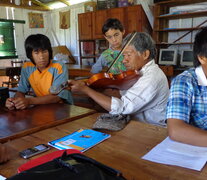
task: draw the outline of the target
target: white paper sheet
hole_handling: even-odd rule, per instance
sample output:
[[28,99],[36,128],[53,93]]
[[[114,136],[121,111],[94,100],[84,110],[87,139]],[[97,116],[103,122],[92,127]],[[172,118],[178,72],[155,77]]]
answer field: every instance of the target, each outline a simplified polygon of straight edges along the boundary
[[189,145],[173,141],[168,137],[166,139],[152,149],[152,150],[142,157],[142,159],[148,160],[154,162],[170,165],[174,165],[183,167],[199,171],[202,169],[205,164],[207,160],[207,148],[194,146]]
[[0,175],[0,180],[5,180],[6,178]]
[[172,141],[172,140],[168,138],[170,142],[168,145],[167,150],[173,152],[185,155],[187,155],[195,157],[200,157],[207,158],[207,148],[205,147],[194,146],[186,144],[180,143],[181,142]]

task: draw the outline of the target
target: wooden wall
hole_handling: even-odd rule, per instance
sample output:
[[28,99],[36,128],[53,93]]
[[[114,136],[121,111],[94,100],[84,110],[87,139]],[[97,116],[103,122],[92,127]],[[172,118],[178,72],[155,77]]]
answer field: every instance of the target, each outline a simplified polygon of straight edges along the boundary
[[[25,9],[0,6],[0,18],[5,19],[9,18],[7,19],[23,20],[27,22],[24,24],[15,23],[16,43],[16,48],[19,58],[25,60],[26,58],[24,47],[24,42],[27,37],[32,34],[35,34],[40,33],[45,35],[49,37],[53,46],[62,45],[66,45],[69,50],[70,48],[70,50],[78,62],[78,60],[77,56],[79,56],[78,47],[78,27],[77,14],[79,13],[83,13],[84,11],[84,5],[82,2],[81,4],[59,9],[58,10],[48,11],[37,11]],[[44,28],[29,28],[28,17],[28,13],[32,13],[41,13],[43,14],[44,24]],[[59,12],[63,12],[67,11],[70,10],[70,18],[71,26],[69,29],[65,29],[65,30],[59,28]]]

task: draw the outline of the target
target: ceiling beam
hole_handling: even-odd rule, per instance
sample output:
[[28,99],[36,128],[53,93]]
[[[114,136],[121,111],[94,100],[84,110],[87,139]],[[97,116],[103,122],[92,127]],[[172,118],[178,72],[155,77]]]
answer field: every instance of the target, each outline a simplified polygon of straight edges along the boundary
[[5,6],[3,7],[7,6],[8,7],[21,8],[33,10],[46,11],[51,10],[49,9],[44,7],[36,6],[21,5],[16,5],[12,3],[1,3],[0,1],[0,6]]
[[51,10],[52,9],[48,6],[47,6],[39,1],[35,0],[31,0],[32,2],[33,3],[39,6],[43,7],[47,10]]
[[70,6],[70,3],[66,0],[58,0],[61,2],[67,5],[68,6]]

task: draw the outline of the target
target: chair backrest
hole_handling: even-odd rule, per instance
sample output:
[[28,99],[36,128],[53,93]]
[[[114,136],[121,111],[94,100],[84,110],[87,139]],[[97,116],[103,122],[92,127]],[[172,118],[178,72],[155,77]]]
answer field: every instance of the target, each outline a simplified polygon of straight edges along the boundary
[[8,67],[10,68],[6,68],[6,76],[12,77],[15,76],[20,76],[21,74],[21,67]]
[[8,67],[10,68],[6,68],[6,76],[10,77],[8,79],[8,81],[3,81],[2,83],[2,87],[5,85],[7,85],[7,87],[15,87],[17,86],[20,79],[21,71],[21,67]]
[[24,61],[22,60],[17,60],[19,61],[12,60],[11,63],[12,67],[21,67],[23,65]]

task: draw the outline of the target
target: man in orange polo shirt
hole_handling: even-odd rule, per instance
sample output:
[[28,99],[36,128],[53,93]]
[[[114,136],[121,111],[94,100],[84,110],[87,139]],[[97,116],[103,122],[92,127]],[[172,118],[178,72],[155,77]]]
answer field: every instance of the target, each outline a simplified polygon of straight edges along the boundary
[[[67,67],[63,64],[57,61],[52,61],[52,50],[50,41],[47,36],[40,34],[31,35],[26,39],[25,44],[25,48],[27,56],[32,62],[25,62],[22,68],[20,82],[17,91],[14,98],[8,98],[6,102],[6,106],[9,110],[18,109],[25,109],[31,105],[44,104],[56,103],[65,102],[71,104],[73,104],[71,93],[66,90],[63,91],[57,95],[51,94],[49,90],[51,86],[58,86],[63,83],[67,81],[68,77],[68,71]],[[26,97],[25,94],[30,91],[31,88],[34,93],[36,97]]]

